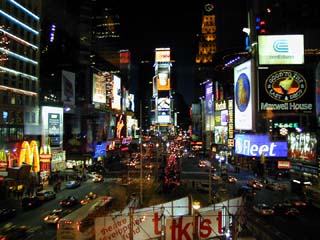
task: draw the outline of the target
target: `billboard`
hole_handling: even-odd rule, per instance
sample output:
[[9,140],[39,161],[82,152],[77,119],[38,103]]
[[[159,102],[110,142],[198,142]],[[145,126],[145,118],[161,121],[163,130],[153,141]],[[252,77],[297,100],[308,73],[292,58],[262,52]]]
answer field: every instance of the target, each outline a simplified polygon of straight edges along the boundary
[[126,110],[134,112],[135,108],[134,99],[134,94],[127,94],[126,99]]
[[210,82],[205,85],[205,102],[206,108],[205,106],[206,115],[213,115],[214,108],[213,101],[213,86],[212,82]]
[[314,162],[315,164],[317,153],[316,155],[317,143],[317,137],[315,133],[307,132],[297,133],[299,132],[291,132],[288,136],[288,149],[289,147],[288,156],[289,159],[298,160],[306,162]]
[[131,54],[129,50],[120,50],[120,64],[130,64],[131,60]]
[[170,48],[156,48],[155,53],[155,62],[170,62]]
[[287,64],[285,65],[292,64],[304,64],[304,35],[258,35],[258,51],[259,49],[258,57],[260,65],[276,65]]
[[164,72],[160,72],[158,73],[157,84],[157,90],[160,91],[166,91],[170,90],[170,80],[169,71],[162,71]]
[[75,104],[75,73],[63,70],[62,71],[62,86],[61,99],[64,104],[70,106],[74,106]]
[[119,110],[121,110],[121,80],[118,76],[114,75],[113,76],[113,80],[112,97],[112,106],[111,104],[112,109]]
[[171,102],[169,97],[161,97],[163,98],[158,98],[157,105],[157,107],[158,111],[165,110],[167,111],[170,110],[170,104]]
[[43,106],[42,109],[42,132],[43,130],[42,136],[43,136],[41,145],[45,145],[49,142],[51,147],[57,147],[62,148],[63,132],[63,108],[59,107],[55,107]]
[[268,135],[252,134],[235,134],[235,153],[241,155],[253,157],[260,157],[263,153],[267,157],[288,157],[288,145],[287,141],[279,141],[275,142],[270,140]]
[[259,71],[259,111],[270,111],[270,110],[278,112],[312,112],[314,109],[314,85],[311,80],[313,78],[308,70],[303,68],[299,69],[300,68],[287,69],[273,68],[271,69],[265,69]]
[[171,118],[170,111],[158,111],[158,123],[163,124],[167,124],[171,123]]
[[252,72],[252,59],[239,65],[234,68],[234,88],[235,104],[234,108],[235,130],[253,130],[253,97],[254,91],[253,93]]
[[92,96],[92,101],[98,103],[106,103],[106,79],[103,74],[98,73],[100,74],[93,74],[93,79]]
[[95,234],[95,239],[105,239],[122,240],[137,239],[141,240],[154,239],[170,239],[174,240],[193,239],[196,232],[198,239],[211,239],[221,237],[227,231],[231,231],[229,222],[233,222],[235,231],[238,231],[239,227],[244,223],[243,212],[244,210],[242,198],[235,198],[199,209],[197,214],[192,215],[190,209],[192,208],[185,198],[141,209],[135,209],[129,215],[126,210],[122,214],[118,212],[108,216],[95,218],[94,230]]

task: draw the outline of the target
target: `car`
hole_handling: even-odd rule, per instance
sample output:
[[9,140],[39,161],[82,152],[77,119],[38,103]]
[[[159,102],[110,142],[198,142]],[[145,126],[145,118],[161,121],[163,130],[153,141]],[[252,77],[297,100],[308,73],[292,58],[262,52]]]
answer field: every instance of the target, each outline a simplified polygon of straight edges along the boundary
[[51,190],[44,190],[37,192],[36,195],[41,201],[46,201],[51,200],[56,198],[56,192],[55,192]]
[[6,208],[1,208],[0,211],[0,222],[5,221],[11,218],[13,218],[16,214],[16,208],[8,207],[4,207]]
[[96,194],[92,192],[89,193],[80,201],[81,205],[85,205],[94,199],[98,198],[97,197],[97,194]]
[[200,160],[198,163],[198,167],[201,168],[203,168],[207,166],[206,162],[204,160]]
[[98,174],[94,176],[92,180],[92,181],[96,183],[103,182],[104,181],[104,177],[102,175]]
[[47,216],[45,216],[43,220],[47,223],[50,224],[57,224],[61,217],[62,217],[68,214],[69,213],[71,213],[72,212],[61,208],[58,209],[55,209],[50,212]]
[[248,181],[247,182],[247,186],[249,186],[255,189],[258,189],[259,190],[263,188],[263,185],[260,181],[256,180],[250,180]]
[[26,210],[28,209],[32,209],[38,207],[42,204],[42,202],[38,197],[34,196],[30,197],[26,197],[22,198],[21,203],[21,207]]
[[81,184],[80,181],[72,180],[70,182],[69,180],[66,184],[66,188],[70,189],[74,189],[75,188],[80,187]]
[[284,201],[285,202],[276,202],[273,206],[273,208],[275,212],[275,214],[283,215],[288,216],[295,216],[299,214],[300,214],[300,212],[292,203]]
[[295,207],[299,209],[303,209],[304,208],[308,206],[306,205],[308,205],[306,201],[303,200],[298,197],[294,197],[290,198],[285,200],[285,201],[290,203]]
[[265,186],[265,188],[273,191],[283,191],[287,189],[287,185],[273,182],[269,182],[271,183],[267,183]]
[[253,211],[261,215],[269,216],[270,215],[274,215],[274,211],[272,207],[271,207],[267,204],[263,203],[259,203],[253,206]]
[[215,181],[221,181],[222,180],[221,176],[218,175],[214,173],[214,174],[211,175],[212,180]]
[[18,240],[27,239],[28,236],[30,236],[30,227],[26,226],[20,226],[14,225],[11,223],[7,223],[6,225],[1,228],[0,229],[0,239],[3,240]]
[[227,182],[228,181],[230,183],[236,183],[237,182],[237,178],[233,176],[228,176]]
[[80,202],[79,201],[75,196],[68,196],[68,197],[59,202],[60,206],[65,207],[71,207],[76,205]]

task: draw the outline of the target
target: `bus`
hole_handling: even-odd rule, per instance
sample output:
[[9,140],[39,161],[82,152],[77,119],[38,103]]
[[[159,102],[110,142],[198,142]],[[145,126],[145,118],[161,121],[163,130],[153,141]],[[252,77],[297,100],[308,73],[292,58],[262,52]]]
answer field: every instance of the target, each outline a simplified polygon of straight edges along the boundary
[[93,200],[87,204],[79,208],[67,215],[63,217],[58,221],[57,228],[57,240],[73,240],[75,239],[80,240],[84,240],[95,239],[94,224],[94,218],[102,215],[107,213],[111,211],[112,201],[112,197],[108,196],[100,196]]
[[307,202],[313,206],[317,208],[320,208],[320,189],[316,187],[310,186],[305,188],[305,197]]

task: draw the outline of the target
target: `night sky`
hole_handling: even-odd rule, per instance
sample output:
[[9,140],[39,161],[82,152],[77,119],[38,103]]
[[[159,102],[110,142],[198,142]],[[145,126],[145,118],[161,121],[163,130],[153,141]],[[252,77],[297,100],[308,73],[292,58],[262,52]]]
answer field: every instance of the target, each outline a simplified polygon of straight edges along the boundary
[[125,6],[121,10],[121,38],[123,42],[123,46],[129,49],[136,58],[143,60],[149,60],[154,61],[154,48],[169,47],[171,50],[171,59],[175,61],[173,64],[173,71],[176,71],[176,79],[172,79],[177,83],[177,92],[182,94],[187,104],[191,104],[193,97],[193,91],[194,72],[193,65],[197,48],[196,34],[201,30],[201,19],[202,7],[199,1],[186,2],[182,3],[176,3],[173,1],[164,0],[159,2],[149,1],[144,4],[135,2]]
[[[204,1],[194,1],[176,2],[172,0],[164,0],[159,2],[149,1],[143,4],[135,1],[126,2],[121,8],[121,38],[123,43],[123,47],[129,49],[136,58],[146,60],[154,60],[154,49],[161,47],[170,47],[171,51],[171,58],[175,61],[173,64],[173,71],[176,71],[175,78],[177,88],[176,91],[183,95],[187,104],[191,105],[193,98],[193,94],[195,74],[194,62],[196,54],[198,50],[198,40],[197,35],[201,32],[202,12]],[[242,28],[246,25],[245,20],[246,13],[242,6],[241,1],[226,0],[222,1],[214,1],[216,4],[217,38],[218,50],[233,48],[244,46],[245,38]]]

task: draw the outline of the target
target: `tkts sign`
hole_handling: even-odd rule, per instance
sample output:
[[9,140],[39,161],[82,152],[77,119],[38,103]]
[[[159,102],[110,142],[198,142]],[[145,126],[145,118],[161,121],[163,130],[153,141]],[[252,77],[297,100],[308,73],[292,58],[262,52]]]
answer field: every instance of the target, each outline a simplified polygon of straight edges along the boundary
[[[266,111],[291,112],[306,112],[310,113],[314,110],[313,101],[314,103],[313,95],[314,97],[313,89],[312,78],[307,76],[307,70],[302,70],[298,72],[291,70],[280,70],[276,71],[268,70],[260,70],[259,73],[259,111]],[[304,72],[303,74],[300,72]]]

